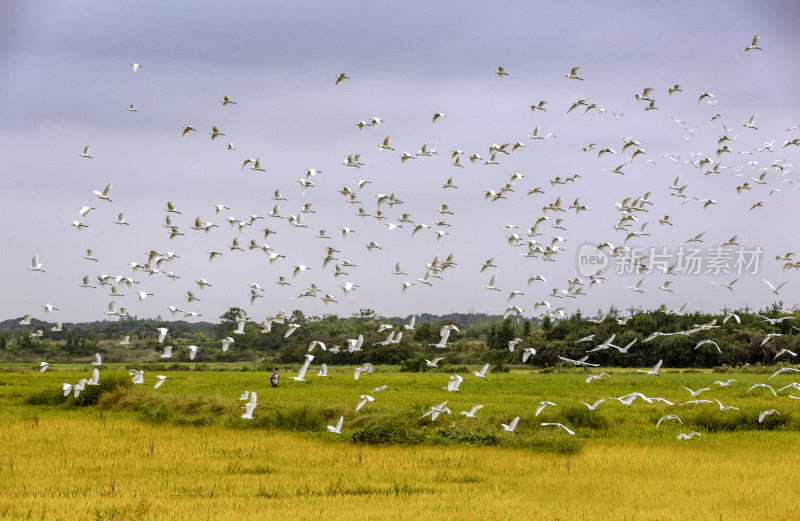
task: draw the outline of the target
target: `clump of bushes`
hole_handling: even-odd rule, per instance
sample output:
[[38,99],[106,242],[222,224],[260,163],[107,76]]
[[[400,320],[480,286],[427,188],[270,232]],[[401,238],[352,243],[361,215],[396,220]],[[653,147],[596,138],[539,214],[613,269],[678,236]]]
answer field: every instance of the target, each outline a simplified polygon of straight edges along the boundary
[[42,390],[31,394],[25,397],[25,403],[31,405],[50,405],[93,406],[98,404],[104,395],[114,393],[121,389],[126,389],[132,386],[131,378],[124,373],[118,372],[102,372],[98,386],[86,385],[83,391],[76,398],[72,392],[66,398],[60,388],[59,390],[52,389]]
[[606,417],[597,412],[591,411],[583,405],[578,406],[569,406],[563,407],[560,411],[560,418],[556,421],[570,426],[570,428],[583,428],[599,430],[609,428],[609,423]]
[[790,421],[788,415],[783,415],[773,414],[765,417],[761,423],[758,422],[758,412],[753,412],[734,411],[722,412],[716,409],[712,410],[710,408],[698,412],[693,416],[689,418],[684,418],[684,422],[689,423],[694,426],[706,429],[711,432],[726,431],[769,430],[781,428],[789,426]]
[[490,428],[486,429],[478,428],[460,429],[456,427],[451,426],[447,427],[439,427],[431,430],[426,438],[426,441],[433,444],[444,444],[448,445],[463,444],[467,444],[481,446],[493,446],[498,444],[498,434],[496,428]]
[[412,427],[405,423],[393,418],[378,418],[365,421],[352,435],[353,442],[364,444],[414,445],[422,443],[425,439],[425,435],[423,431]]

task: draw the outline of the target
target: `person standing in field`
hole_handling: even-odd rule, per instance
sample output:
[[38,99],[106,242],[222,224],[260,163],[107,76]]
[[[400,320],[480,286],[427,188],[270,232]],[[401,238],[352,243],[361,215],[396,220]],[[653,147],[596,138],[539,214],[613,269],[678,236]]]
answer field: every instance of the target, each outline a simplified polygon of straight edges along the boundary
[[280,377],[278,368],[276,368],[270,377],[270,382],[272,385],[272,387],[277,387],[280,381]]

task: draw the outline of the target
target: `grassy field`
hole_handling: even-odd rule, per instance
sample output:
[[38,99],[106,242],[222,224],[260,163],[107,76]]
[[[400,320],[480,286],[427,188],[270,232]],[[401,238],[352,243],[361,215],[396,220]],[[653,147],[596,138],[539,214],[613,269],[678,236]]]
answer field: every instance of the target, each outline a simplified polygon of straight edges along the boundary
[[[769,381],[776,389],[794,381],[793,375],[762,374],[662,371],[660,378],[616,369],[604,380],[585,383],[586,372],[578,370],[550,373],[523,370],[489,375],[484,382],[465,372],[460,394],[442,390],[450,373],[401,373],[384,367],[355,381],[350,370],[332,368],[329,380],[312,377],[309,385],[286,380],[276,389],[268,388],[264,372],[145,372],[146,385],[112,387],[86,404],[60,395],[61,383],[88,376],[87,366],[60,367],[58,371],[39,373],[31,366],[8,367],[0,375],[0,519],[255,519],[271,514],[304,519],[445,519],[479,515],[503,519],[796,519],[800,513],[795,467],[800,463],[800,401],[787,396],[800,393],[791,388],[774,397],[769,390],[749,386]],[[682,388],[713,387],[699,397],[716,398],[741,410],[722,412],[716,404],[677,406],[692,397]],[[260,393],[253,421],[241,420],[239,396],[244,389]],[[677,404],[635,402],[629,407],[608,398],[634,392],[665,398]],[[433,421],[417,418],[431,406],[446,400],[453,413]],[[358,412],[354,410],[359,396],[382,384],[389,386]],[[505,433],[498,425],[520,415],[519,433]],[[344,414],[343,435],[328,434],[324,428]],[[575,430],[576,435],[538,425],[542,422],[563,422]],[[476,419],[463,418],[458,412],[482,402]],[[685,425],[671,421],[655,427],[659,416],[679,414]],[[676,439],[678,432],[700,431],[703,436],[683,442]],[[758,412],[772,408],[781,412],[758,424]],[[101,382],[124,374],[112,367],[102,371]],[[378,427],[387,425],[403,435],[393,441]],[[152,389],[155,373],[169,376],[162,388]],[[535,417],[536,408],[543,399],[557,403]],[[607,398],[592,414],[582,404]],[[711,384],[730,377],[739,380],[727,388]],[[354,443],[354,437],[365,442],[394,441],[406,444]]]

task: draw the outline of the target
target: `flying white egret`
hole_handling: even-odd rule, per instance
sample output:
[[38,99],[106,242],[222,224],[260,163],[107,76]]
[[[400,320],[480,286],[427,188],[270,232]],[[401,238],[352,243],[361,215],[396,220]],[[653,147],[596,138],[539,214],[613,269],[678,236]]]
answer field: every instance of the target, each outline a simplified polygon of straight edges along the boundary
[[463,380],[462,376],[456,375],[452,375],[448,380],[447,387],[443,388],[450,392],[459,392],[459,387]]
[[706,391],[710,390],[710,388],[701,388],[695,391],[694,391],[687,387],[683,386],[681,387],[683,388],[689,392],[690,392],[691,396],[696,397],[703,392]]
[[468,412],[466,411],[461,411],[460,414],[466,417],[471,418],[475,418],[475,412],[483,407],[482,403],[477,405],[474,405]]
[[556,406],[556,404],[552,402],[548,401],[542,401],[539,406],[538,406],[536,411],[535,416],[537,416],[548,406]]
[[795,368],[791,367],[784,367],[779,369],[768,378],[770,379],[780,374],[787,372],[800,372],[800,369]]
[[287,329],[285,335],[284,333],[284,338],[287,338],[293,333],[300,327],[302,327],[298,324],[292,323],[288,324],[287,325]]
[[515,432],[516,427],[521,417],[517,416],[508,424],[501,424],[501,425],[506,432]]
[[447,401],[446,401],[434,406],[433,406],[425,413],[418,418],[421,419],[430,415],[431,417],[431,421],[434,421],[438,416],[438,415],[442,413],[451,414],[450,409],[446,407]]
[[768,409],[770,410],[763,411],[759,413],[759,418],[757,422],[762,423],[765,417],[772,414],[776,414],[780,415],[780,414],[777,410],[773,409]]
[[536,355],[536,349],[532,347],[531,347],[524,349],[522,352],[522,363],[526,363],[530,356],[535,355]]
[[571,363],[577,366],[584,366],[599,367],[599,364],[587,363],[588,355],[576,360],[567,358],[560,356],[557,357],[560,359]]
[[587,376],[586,381],[586,383],[589,383],[594,380],[599,380],[604,376],[610,376],[606,373],[602,372],[596,375],[591,375]]
[[485,374],[489,368],[490,363],[486,363],[481,369],[481,370],[477,372],[473,372],[474,375],[479,378],[485,378]]
[[357,411],[364,406],[367,402],[371,402],[374,401],[374,397],[373,397],[369,395],[361,395],[358,403],[355,410]]
[[664,361],[660,359],[652,369],[646,370],[637,370],[635,371],[643,373],[645,374],[652,375],[661,376],[657,374],[660,368],[663,362]]
[[591,405],[586,403],[586,402],[581,401],[581,403],[585,405],[590,411],[594,411],[600,404],[604,402],[605,399],[602,398],[597,400],[592,404]]
[[726,406],[722,404],[719,400],[715,399],[714,400],[718,405],[720,409],[722,412],[726,412],[729,410],[740,410],[736,407],[732,406]]
[[140,385],[144,383],[144,371],[142,370],[129,370],[128,372],[129,374],[132,378],[132,383],[135,384],[140,384]]
[[575,432],[560,423],[552,423],[544,422],[546,423],[541,423],[542,426],[552,426],[559,427],[565,430],[568,434],[573,435],[575,434]]
[[667,415],[659,418],[657,422],[656,427],[657,429],[659,427],[662,421],[672,420],[676,420],[680,423],[683,424],[682,420],[677,416],[675,415]]
[[27,269],[31,271],[38,271],[43,272],[46,271],[42,269],[43,264],[39,262],[39,260],[38,255],[34,255],[32,259],[31,265]]
[[297,376],[288,377],[298,382],[309,383],[304,378],[304,377],[310,364],[313,361],[314,355],[306,354],[304,363],[299,370]]
[[249,397],[247,403],[242,407],[246,410],[241,416],[242,419],[253,419],[253,413],[257,405],[257,393],[254,391],[249,393]]
[[769,384],[764,383],[760,383],[758,384],[754,384],[750,389],[749,387],[748,391],[751,391],[757,387],[765,388],[770,390],[775,397],[777,397],[777,395],[774,390]]
[[446,345],[450,334],[450,330],[449,329],[445,329],[445,330],[441,332],[441,334],[439,342],[435,344],[429,344],[430,346],[442,349],[446,348],[448,346]]
[[370,374],[374,369],[373,365],[366,363],[361,366],[354,368],[354,379],[357,380],[359,379],[361,374],[364,373]]
[[341,417],[339,419],[335,426],[328,425],[327,428],[328,432],[334,433],[337,434],[341,434],[341,429],[343,422],[343,416],[339,416]]
[[359,333],[357,339],[347,339],[348,348],[348,352],[360,351],[363,344],[363,335]]
[[98,197],[98,198],[102,200],[106,200],[110,202],[112,202],[109,196],[113,186],[113,182],[110,182],[105,188],[102,192],[96,190],[92,192]]

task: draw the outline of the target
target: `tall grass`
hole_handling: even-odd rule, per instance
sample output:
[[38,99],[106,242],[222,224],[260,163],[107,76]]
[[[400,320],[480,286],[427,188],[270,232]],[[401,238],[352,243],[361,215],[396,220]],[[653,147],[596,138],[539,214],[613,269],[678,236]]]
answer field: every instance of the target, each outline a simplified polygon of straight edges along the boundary
[[218,425],[198,429],[171,424],[145,424],[135,418],[53,415],[34,421],[22,417],[3,420],[3,443],[0,448],[0,519],[136,520],[183,519],[248,520],[269,517],[339,521],[354,519],[470,519],[479,514],[488,518],[609,520],[614,519],[705,520],[734,519],[784,520],[798,518],[798,485],[793,475],[800,461],[798,436],[786,431],[757,432],[739,433],[721,433],[690,442],[646,443],[600,439],[576,453],[553,454],[519,448],[455,446],[378,446],[346,443],[332,434],[323,439],[278,431],[236,430]]

